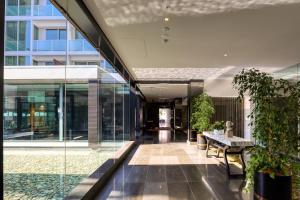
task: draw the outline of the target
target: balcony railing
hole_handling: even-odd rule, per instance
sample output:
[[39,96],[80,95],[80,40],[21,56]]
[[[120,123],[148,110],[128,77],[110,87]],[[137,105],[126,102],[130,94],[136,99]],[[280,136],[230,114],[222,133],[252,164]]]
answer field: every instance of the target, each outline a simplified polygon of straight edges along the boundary
[[84,39],[79,39],[75,40],[70,40],[69,43],[69,51],[95,51],[95,48],[88,42]]
[[33,9],[33,15],[36,16],[62,16],[62,14],[52,5],[35,5]]
[[[67,43],[67,41],[65,40],[34,40],[33,43],[33,51],[66,51]],[[77,39],[79,40],[69,40],[68,43],[69,47],[69,51],[96,51],[91,44],[89,44],[86,40],[82,39]]]
[[34,40],[33,43],[33,51],[66,51],[66,40]]
[[6,6],[6,16],[30,16],[31,14],[31,6]]

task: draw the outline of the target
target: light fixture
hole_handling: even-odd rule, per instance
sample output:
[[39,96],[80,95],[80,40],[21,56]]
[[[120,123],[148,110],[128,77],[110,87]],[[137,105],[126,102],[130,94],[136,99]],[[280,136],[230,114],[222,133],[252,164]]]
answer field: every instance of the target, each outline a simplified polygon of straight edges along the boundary
[[227,57],[229,55],[225,53],[224,56],[225,57]]
[[165,22],[168,22],[169,20],[168,16],[167,18],[166,16],[164,19]]

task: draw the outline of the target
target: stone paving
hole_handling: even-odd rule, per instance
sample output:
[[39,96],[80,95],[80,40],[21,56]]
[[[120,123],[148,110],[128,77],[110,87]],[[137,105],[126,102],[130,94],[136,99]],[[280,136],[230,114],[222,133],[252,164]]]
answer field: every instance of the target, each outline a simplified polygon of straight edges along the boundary
[[18,148],[16,147],[4,149],[4,199],[14,200],[15,199],[32,199],[36,200],[53,199],[63,199],[82,179],[86,177],[94,171],[109,158],[113,157],[116,152],[124,143],[105,143],[100,148],[93,150],[87,147],[47,148],[36,147],[32,148]]

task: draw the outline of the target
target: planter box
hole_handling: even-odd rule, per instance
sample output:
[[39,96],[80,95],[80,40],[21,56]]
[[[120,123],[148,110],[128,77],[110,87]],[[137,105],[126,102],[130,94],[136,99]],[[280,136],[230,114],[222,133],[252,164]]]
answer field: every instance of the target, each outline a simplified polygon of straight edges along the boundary
[[269,174],[260,172],[257,172],[254,177],[254,199],[266,199],[270,200],[274,199],[291,200],[292,198],[292,177],[290,176],[275,176],[275,179],[271,178]]

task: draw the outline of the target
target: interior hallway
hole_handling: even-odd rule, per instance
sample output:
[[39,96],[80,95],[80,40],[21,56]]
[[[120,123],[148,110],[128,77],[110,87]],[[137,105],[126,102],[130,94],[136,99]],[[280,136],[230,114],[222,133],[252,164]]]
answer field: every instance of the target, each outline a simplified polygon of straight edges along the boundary
[[237,199],[250,199],[251,194],[245,194],[241,188],[245,185],[241,178],[228,179],[224,166],[219,161],[223,159],[209,158],[205,158],[205,151],[197,149],[196,145],[189,145],[185,143],[165,143],[163,144],[140,144],[128,157],[111,178],[108,183],[101,191],[96,199],[157,199],[161,200],[168,199],[193,199],[197,200],[201,199],[205,200],[214,199],[226,199],[230,200]]

